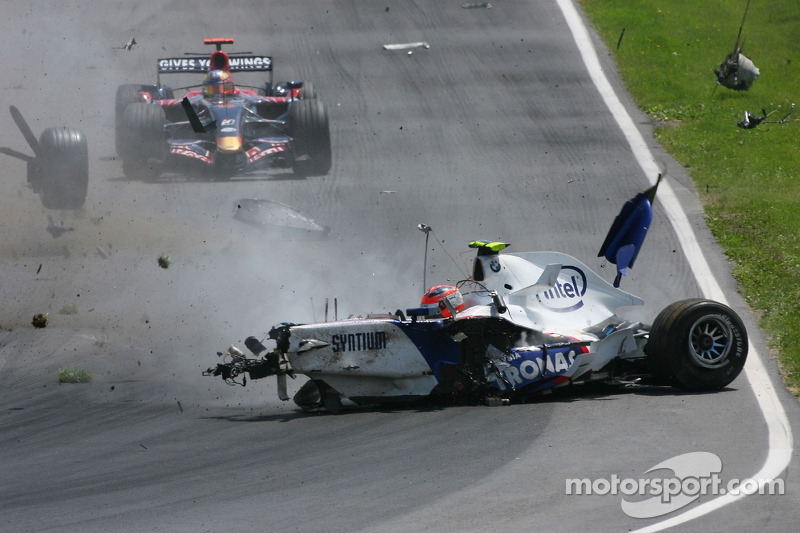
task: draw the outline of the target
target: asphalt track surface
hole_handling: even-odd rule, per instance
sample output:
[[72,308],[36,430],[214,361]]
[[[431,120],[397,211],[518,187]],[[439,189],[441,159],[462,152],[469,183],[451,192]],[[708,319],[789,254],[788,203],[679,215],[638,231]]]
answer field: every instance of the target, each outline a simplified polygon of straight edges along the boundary
[[[516,251],[552,249],[571,253],[611,280],[614,270],[595,255],[621,203],[650,185],[590,78],[556,2],[493,2],[493,9],[462,9],[457,2],[304,2],[268,4],[199,2],[8,2],[4,4],[0,38],[5,73],[4,102],[18,106],[36,133],[49,126],[67,125],[83,129],[90,143],[90,191],[85,210],[48,213],[25,185],[25,165],[4,155],[0,188],[2,295],[0,343],[0,522],[6,531],[428,531],[635,530],[661,521],[629,518],[620,509],[620,495],[567,496],[566,478],[641,478],[650,467],[682,453],[706,450],[722,458],[724,479],[746,478],[759,470],[768,454],[768,427],[744,375],[718,394],[688,394],[669,389],[581,389],[531,404],[497,407],[354,409],[340,415],[308,414],[278,400],[271,379],[234,388],[200,374],[217,360],[215,352],[282,321],[322,320],[325,300],[336,301],[338,316],[413,307],[422,291],[424,237],[415,227],[421,221],[434,227],[425,275],[429,283],[465,278],[468,242],[477,238],[505,239]],[[203,50],[202,37],[234,36],[237,50],[273,54],[276,78],[313,80],[331,115],[334,161],[329,176],[298,179],[278,170],[217,183],[170,176],[153,183],[126,180],[113,151],[113,97],[118,84],[155,81],[155,59]],[[673,300],[702,295],[686,256],[656,199],[654,224],[624,289],[645,298],[645,307],[620,311],[647,322]],[[800,514],[796,458],[784,473],[785,495],[748,497],[675,529],[701,531],[792,531]],[[747,324],[794,430],[800,427],[797,401],[784,391],[768,349],[729,276],[729,266],[707,231],[686,173],[654,147],[687,214],[718,283]],[[291,205],[332,230],[324,240],[245,225],[232,217],[238,198],[268,199]],[[632,110],[605,52],[599,52],[603,68],[646,139],[651,139],[646,118]],[[58,385],[59,368],[82,367],[96,376],[91,384]],[[0,132],[0,145],[24,150],[24,141],[7,114]],[[383,43],[429,42],[412,53],[385,51]],[[47,231],[48,214],[71,230],[54,239]],[[35,313],[48,313],[49,327],[35,330],[29,322]],[[169,269],[158,268],[157,258],[165,253],[172,260]],[[131,51],[119,50],[132,35],[138,43]]]

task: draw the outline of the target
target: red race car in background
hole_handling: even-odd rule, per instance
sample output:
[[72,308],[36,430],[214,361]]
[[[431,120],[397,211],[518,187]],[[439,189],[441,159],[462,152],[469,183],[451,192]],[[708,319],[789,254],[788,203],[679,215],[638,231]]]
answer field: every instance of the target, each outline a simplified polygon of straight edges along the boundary
[[[312,82],[288,81],[274,85],[271,56],[248,53],[226,53],[221,46],[233,44],[233,38],[204,39],[205,44],[217,47],[208,57],[199,53],[188,53],[183,57],[159,59],[157,84],[125,84],[118,87],[115,104],[115,137],[117,154],[121,157],[124,173],[128,178],[152,180],[167,172],[223,179],[266,168],[291,168],[297,176],[325,175],[331,168],[331,145],[327,106],[318,99]],[[204,75],[203,82],[175,89],[161,82],[161,74],[197,73]],[[242,72],[268,72],[269,79],[261,86],[235,85],[233,75]],[[184,96],[176,98],[176,91],[184,91]]]

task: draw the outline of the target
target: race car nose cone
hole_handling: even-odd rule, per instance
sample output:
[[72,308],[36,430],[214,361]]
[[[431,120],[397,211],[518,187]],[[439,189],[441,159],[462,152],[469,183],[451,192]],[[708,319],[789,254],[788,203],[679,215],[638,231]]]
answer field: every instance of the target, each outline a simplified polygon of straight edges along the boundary
[[230,137],[223,137],[217,138],[217,143],[219,153],[235,153],[240,152],[242,148],[242,144],[241,137],[232,136]]

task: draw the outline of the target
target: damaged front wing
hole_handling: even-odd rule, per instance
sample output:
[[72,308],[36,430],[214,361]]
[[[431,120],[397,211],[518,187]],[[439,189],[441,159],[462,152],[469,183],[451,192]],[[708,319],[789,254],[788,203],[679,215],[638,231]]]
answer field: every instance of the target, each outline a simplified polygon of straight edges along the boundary
[[[217,352],[218,357],[224,357],[225,361],[203,372],[203,376],[220,376],[226,384],[246,386],[247,380],[245,373],[253,380],[261,379],[273,375],[277,376],[278,388],[278,394],[281,400],[288,400],[286,381],[287,374],[291,379],[296,377],[290,362],[281,349],[281,343],[278,339],[279,347],[261,356],[267,350],[259,340],[252,336],[245,339],[245,345],[256,357],[248,358],[241,350],[234,346],[230,346],[225,352]],[[280,328],[274,328],[270,333],[270,338],[276,338],[272,335],[280,335]],[[290,325],[285,325],[287,330]]]

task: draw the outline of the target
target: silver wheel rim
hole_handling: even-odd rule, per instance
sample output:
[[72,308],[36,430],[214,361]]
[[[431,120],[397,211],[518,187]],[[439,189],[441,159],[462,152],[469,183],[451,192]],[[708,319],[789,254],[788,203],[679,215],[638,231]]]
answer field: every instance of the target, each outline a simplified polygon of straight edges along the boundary
[[694,322],[689,331],[689,348],[692,362],[700,367],[709,368],[717,368],[727,364],[727,357],[733,343],[733,333],[731,325],[719,315],[707,315]]

